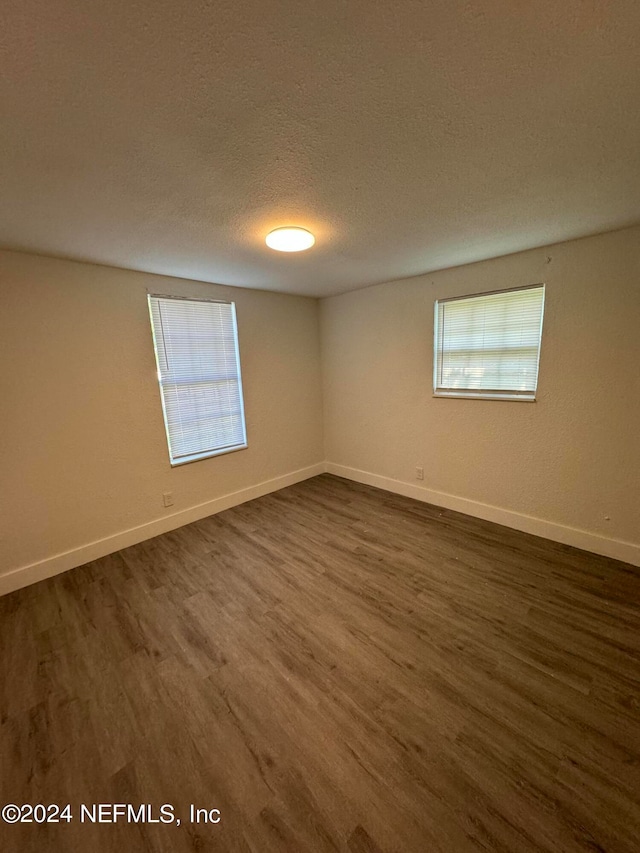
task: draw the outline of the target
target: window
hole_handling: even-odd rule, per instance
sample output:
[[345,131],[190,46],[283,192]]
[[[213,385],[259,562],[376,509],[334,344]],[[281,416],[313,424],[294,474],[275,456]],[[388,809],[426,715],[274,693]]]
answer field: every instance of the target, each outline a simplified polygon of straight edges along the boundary
[[149,305],[162,403],[171,464],[178,465],[246,447],[246,438],[236,320],[234,303],[148,295]]
[[536,285],[517,289],[436,301],[435,305],[434,364],[434,395],[439,396],[534,400],[537,384],[544,301],[544,285]]

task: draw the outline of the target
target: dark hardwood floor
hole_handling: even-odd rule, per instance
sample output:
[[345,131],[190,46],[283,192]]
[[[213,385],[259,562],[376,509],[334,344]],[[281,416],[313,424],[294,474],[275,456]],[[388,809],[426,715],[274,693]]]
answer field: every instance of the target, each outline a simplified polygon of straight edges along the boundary
[[[367,487],[324,475],[177,530],[0,599],[0,803],[71,804],[71,823],[0,825],[0,850],[24,853],[182,851],[465,853],[469,851],[592,851],[640,852],[640,572],[630,566]],[[150,804],[155,818],[162,804],[172,804],[182,824],[80,823],[82,803]],[[220,824],[190,824],[189,805],[221,811]]]

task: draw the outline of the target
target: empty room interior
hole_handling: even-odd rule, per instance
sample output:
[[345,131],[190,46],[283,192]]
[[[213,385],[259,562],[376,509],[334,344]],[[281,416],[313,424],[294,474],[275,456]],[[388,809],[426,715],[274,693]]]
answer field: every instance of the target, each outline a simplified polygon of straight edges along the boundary
[[552,0],[245,2],[5,0],[0,35],[0,847],[6,853],[326,853],[638,853],[640,847],[640,5],[630,0]]

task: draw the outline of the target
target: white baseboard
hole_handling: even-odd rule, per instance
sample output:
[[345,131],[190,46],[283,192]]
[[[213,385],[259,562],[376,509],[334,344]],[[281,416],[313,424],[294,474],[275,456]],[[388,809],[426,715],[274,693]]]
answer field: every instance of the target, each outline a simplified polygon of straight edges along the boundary
[[326,471],[324,462],[289,473],[181,511],[132,528],[29,565],[15,569],[0,576],[0,596],[97,559],[119,550],[259,497],[310,478]]
[[135,527],[26,566],[18,568],[0,576],[0,596],[190,523],[326,472],[351,480],[473,516],[578,548],[640,566],[640,545],[605,537],[580,529],[570,527],[472,500],[432,490],[358,469],[327,462],[300,469],[213,500]]
[[561,543],[626,562],[640,567],[640,545],[629,542],[604,537],[597,534],[476,501],[429,489],[383,476],[338,464],[327,462],[326,469],[328,473],[428,503],[463,513]]

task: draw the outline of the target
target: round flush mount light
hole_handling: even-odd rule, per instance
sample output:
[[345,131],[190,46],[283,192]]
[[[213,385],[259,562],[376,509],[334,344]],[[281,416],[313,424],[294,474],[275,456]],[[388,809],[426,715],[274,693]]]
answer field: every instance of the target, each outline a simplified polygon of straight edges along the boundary
[[315,242],[315,236],[303,228],[290,226],[278,228],[270,232],[266,238],[266,245],[272,249],[283,252],[297,252],[306,250],[313,246]]

